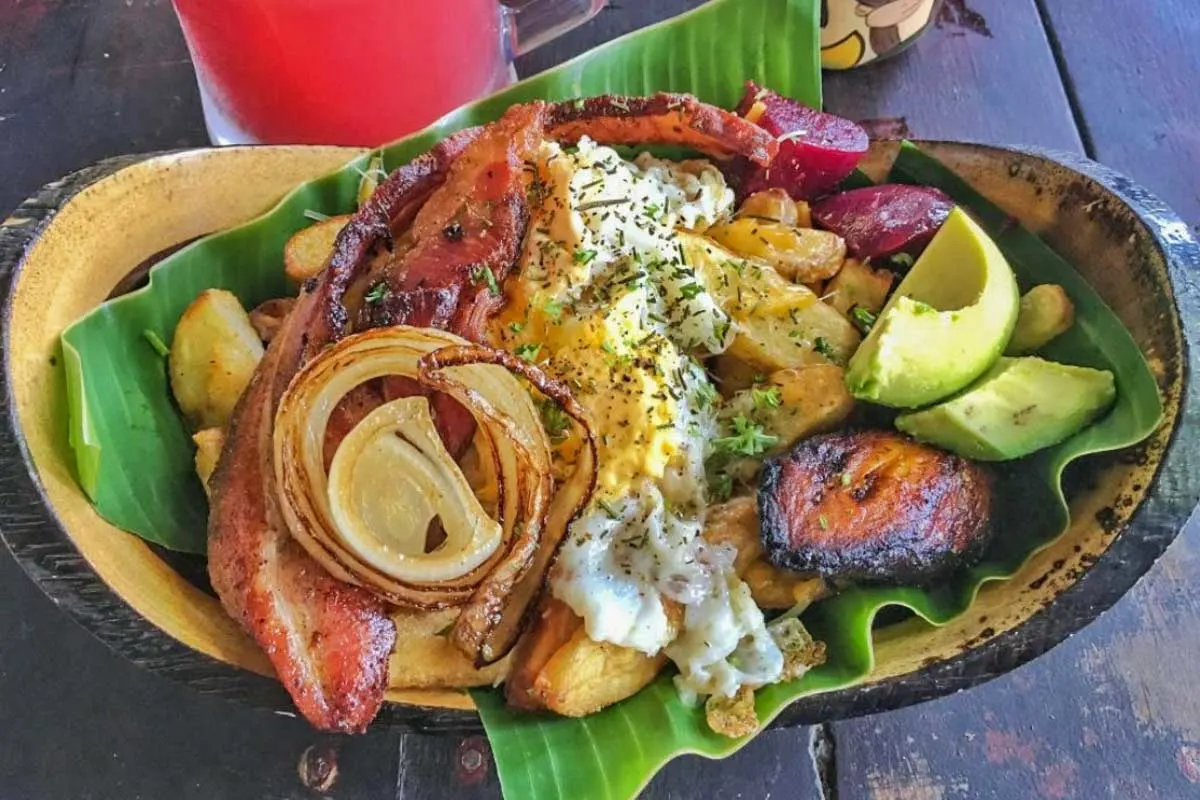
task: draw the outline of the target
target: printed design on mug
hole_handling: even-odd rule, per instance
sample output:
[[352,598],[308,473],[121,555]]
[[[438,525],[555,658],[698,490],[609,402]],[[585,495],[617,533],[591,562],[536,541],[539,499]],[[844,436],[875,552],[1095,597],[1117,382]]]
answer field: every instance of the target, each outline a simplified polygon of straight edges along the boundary
[[821,46],[822,66],[828,69],[847,69],[869,63],[894,51],[905,42],[920,33],[930,21],[937,0],[821,0]]

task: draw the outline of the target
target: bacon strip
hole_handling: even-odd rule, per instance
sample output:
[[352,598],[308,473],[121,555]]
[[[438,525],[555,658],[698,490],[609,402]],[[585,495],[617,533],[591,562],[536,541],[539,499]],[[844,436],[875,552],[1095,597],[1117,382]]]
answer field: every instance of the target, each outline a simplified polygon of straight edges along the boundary
[[[464,320],[474,320],[478,294],[466,290],[473,264],[488,263],[502,276],[515,261],[529,213],[524,207],[521,165],[541,140],[541,105],[510,114],[512,125],[463,132],[393,174],[340,234],[330,263],[312,286],[307,287],[277,333],[236,411],[218,469],[213,477],[208,546],[210,578],[225,608],[262,646],[301,713],[321,730],[362,732],[378,712],[387,683],[388,657],[395,644],[395,630],[384,604],[367,591],[334,579],[291,538],[280,516],[272,458],[274,412],[287,385],[306,358],[343,334],[362,314],[345,306],[346,288],[367,265],[375,246],[392,238],[394,227],[413,223],[415,244],[385,278],[397,293],[421,294],[429,286],[454,294]],[[458,254],[443,244],[439,226],[454,209],[470,205],[479,215]],[[402,306],[390,321],[422,323]]]
[[545,135],[551,140],[572,143],[586,136],[604,144],[673,144],[687,146],[719,160],[742,156],[762,166],[768,166],[778,150],[778,143],[773,136],[758,126],[726,110],[701,102],[692,95],[660,93],[647,97],[625,97],[610,95],[564,102],[551,106]]

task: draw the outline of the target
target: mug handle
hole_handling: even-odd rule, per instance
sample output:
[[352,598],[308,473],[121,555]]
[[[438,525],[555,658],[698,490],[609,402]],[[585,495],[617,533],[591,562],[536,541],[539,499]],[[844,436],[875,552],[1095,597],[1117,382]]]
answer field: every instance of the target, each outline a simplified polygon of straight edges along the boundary
[[591,19],[606,5],[607,0],[510,0],[501,4],[510,53],[515,57],[526,53]]

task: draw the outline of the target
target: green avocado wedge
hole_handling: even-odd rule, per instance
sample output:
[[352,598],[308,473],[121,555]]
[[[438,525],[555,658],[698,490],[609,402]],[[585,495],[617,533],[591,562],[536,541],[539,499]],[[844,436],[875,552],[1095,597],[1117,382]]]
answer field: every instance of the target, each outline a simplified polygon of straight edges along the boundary
[[1113,374],[1109,371],[1055,363],[1034,357],[999,359],[983,377],[959,395],[929,408],[899,415],[895,422],[897,428],[920,441],[931,443],[969,459],[984,461],[1000,461],[1017,459],[1058,443],[1077,433],[1095,420],[1113,404],[1116,392]]
[[946,398],[978,378],[1002,354],[1015,326],[1020,298],[1016,279],[1005,257],[988,235],[960,208],[955,208],[882,310],[869,335],[850,360],[846,376],[847,387],[856,398],[895,408],[919,408]]

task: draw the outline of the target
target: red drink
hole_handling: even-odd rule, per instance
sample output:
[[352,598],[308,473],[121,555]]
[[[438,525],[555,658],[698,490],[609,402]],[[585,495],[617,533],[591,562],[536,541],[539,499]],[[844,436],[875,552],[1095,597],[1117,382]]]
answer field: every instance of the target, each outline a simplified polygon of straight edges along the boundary
[[[504,10],[497,0],[174,0],[197,70],[211,136],[219,143],[242,141],[376,146],[423,127],[448,111],[511,80]],[[577,24],[600,8],[604,0],[581,3],[587,10],[569,9],[580,0],[536,0],[525,5],[561,9]]]

